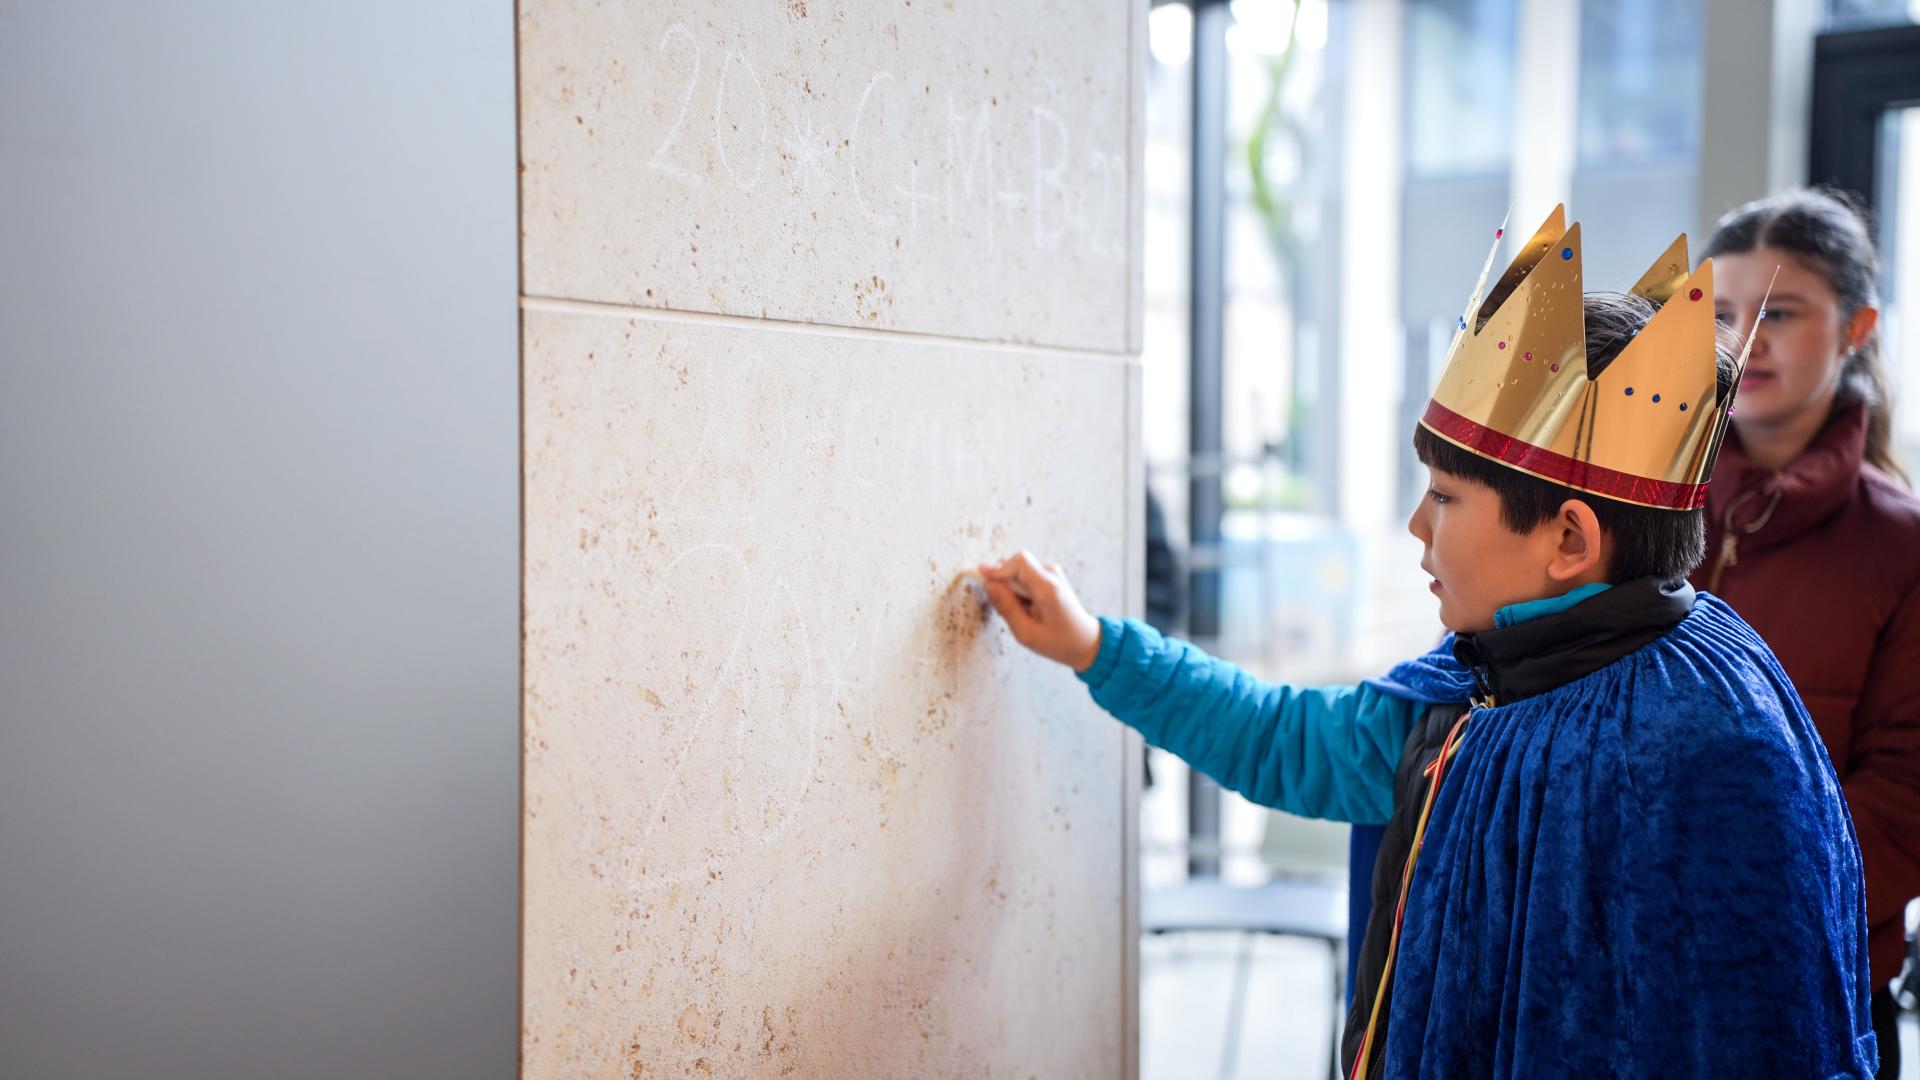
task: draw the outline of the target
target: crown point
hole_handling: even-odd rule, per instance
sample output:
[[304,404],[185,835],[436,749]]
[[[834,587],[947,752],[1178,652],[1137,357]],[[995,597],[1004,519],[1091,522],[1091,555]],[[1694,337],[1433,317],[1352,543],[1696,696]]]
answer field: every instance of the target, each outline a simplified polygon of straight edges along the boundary
[[[1631,503],[1680,510],[1699,500],[1732,398],[1673,399],[1674,414],[1657,412],[1669,403],[1665,391],[1640,390],[1647,383],[1692,382],[1713,356],[1712,266],[1707,260],[1689,273],[1684,236],[1672,242],[1630,291],[1658,309],[1615,357],[1599,364],[1582,354],[1586,343],[1579,224],[1567,225],[1561,208],[1531,237],[1489,291],[1488,272],[1501,247],[1504,227],[1498,233],[1449,351],[1446,367],[1433,393],[1434,415],[1462,432],[1461,446],[1501,463],[1516,442],[1598,484],[1581,490]],[[1508,358],[1518,353],[1526,364],[1546,363],[1552,373],[1546,381],[1521,377]],[[1599,408],[1590,394],[1622,393],[1626,401],[1618,408]],[[1678,487],[1652,492],[1637,480]],[[1635,404],[1651,405],[1654,413],[1641,412]],[[1596,465],[1613,471],[1601,478]]]

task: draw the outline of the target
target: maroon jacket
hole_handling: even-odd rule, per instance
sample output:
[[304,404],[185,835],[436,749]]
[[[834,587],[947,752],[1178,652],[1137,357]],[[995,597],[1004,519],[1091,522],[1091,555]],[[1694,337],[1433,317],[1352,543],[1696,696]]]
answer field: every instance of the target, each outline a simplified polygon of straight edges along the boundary
[[1873,986],[1883,986],[1899,972],[1903,948],[1903,911],[1909,899],[1920,895],[1920,500],[1863,460],[1867,413],[1856,407],[1838,411],[1802,454],[1777,474],[1750,463],[1731,432],[1714,471],[1707,506],[1707,557],[1691,580],[1728,602],[1767,642],[1796,686],[1827,746],[1853,817],[1863,857]]

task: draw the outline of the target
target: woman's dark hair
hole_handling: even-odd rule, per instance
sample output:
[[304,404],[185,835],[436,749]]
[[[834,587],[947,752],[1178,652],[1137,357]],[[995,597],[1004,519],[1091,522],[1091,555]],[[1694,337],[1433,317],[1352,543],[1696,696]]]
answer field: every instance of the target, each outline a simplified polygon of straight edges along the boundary
[[[1563,503],[1573,498],[1585,502],[1613,543],[1606,579],[1613,585],[1649,576],[1668,581],[1685,578],[1705,555],[1705,534],[1703,510],[1677,511],[1644,507],[1588,494],[1519,471],[1466,450],[1432,433],[1425,426],[1416,426],[1413,442],[1418,459],[1430,468],[1490,487],[1500,496],[1502,523],[1513,532],[1526,533],[1554,519]],[[1654,303],[1638,295],[1597,292],[1583,298],[1588,365],[1596,374],[1625,348],[1659,309]],[[1716,375],[1721,399],[1731,389],[1735,354],[1730,335],[1721,334],[1716,345]]]
[[[1879,260],[1866,211],[1847,193],[1817,188],[1797,190],[1752,202],[1722,217],[1705,244],[1704,257],[1750,252],[1762,246],[1793,253],[1828,283],[1848,318],[1864,307],[1878,307]],[[1905,481],[1909,479],[1892,455],[1892,406],[1882,360],[1878,326],[1846,361],[1835,403],[1836,410],[1863,403],[1869,414],[1865,459],[1876,467]]]

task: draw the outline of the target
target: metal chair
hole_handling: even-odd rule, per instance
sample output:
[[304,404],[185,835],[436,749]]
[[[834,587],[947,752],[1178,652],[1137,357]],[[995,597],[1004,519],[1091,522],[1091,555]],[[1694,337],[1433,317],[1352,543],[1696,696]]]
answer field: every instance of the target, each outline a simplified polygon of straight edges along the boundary
[[[1220,1076],[1229,1080],[1235,1072],[1246,1006],[1253,944],[1259,934],[1314,939],[1327,946],[1333,982],[1331,1044],[1326,1052],[1330,1080],[1338,1080],[1338,1052],[1341,1027],[1346,1009],[1345,985],[1347,964],[1348,896],[1344,883],[1344,839],[1340,837],[1340,878],[1323,874],[1295,875],[1286,873],[1259,887],[1230,886],[1211,878],[1190,879],[1178,885],[1144,891],[1140,916],[1143,932],[1157,935],[1193,932],[1222,932],[1243,934],[1234,975]],[[1296,831],[1301,820],[1275,817],[1269,821],[1263,852],[1274,863],[1274,834]]]

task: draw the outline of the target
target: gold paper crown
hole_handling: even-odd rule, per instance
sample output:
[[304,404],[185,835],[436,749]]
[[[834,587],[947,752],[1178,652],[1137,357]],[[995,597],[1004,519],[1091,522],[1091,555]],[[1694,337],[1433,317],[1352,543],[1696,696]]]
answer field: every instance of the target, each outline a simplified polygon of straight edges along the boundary
[[1680,235],[1630,290],[1662,306],[1635,337],[1612,360],[1596,364],[1586,355],[1580,226],[1566,227],[1564,206],[1557,206],[1487,295],[1482,295],[1504,229],[1497,235],[1455,335],[1444,370],[1420,423],[1435,434],[1475,454],[1579,491],[1647,507],[1688,511],[1705,505],[1707,485],[1724,434],[1734,390],[1719,394],[1711,259],[1689,275],[1686,236]]

